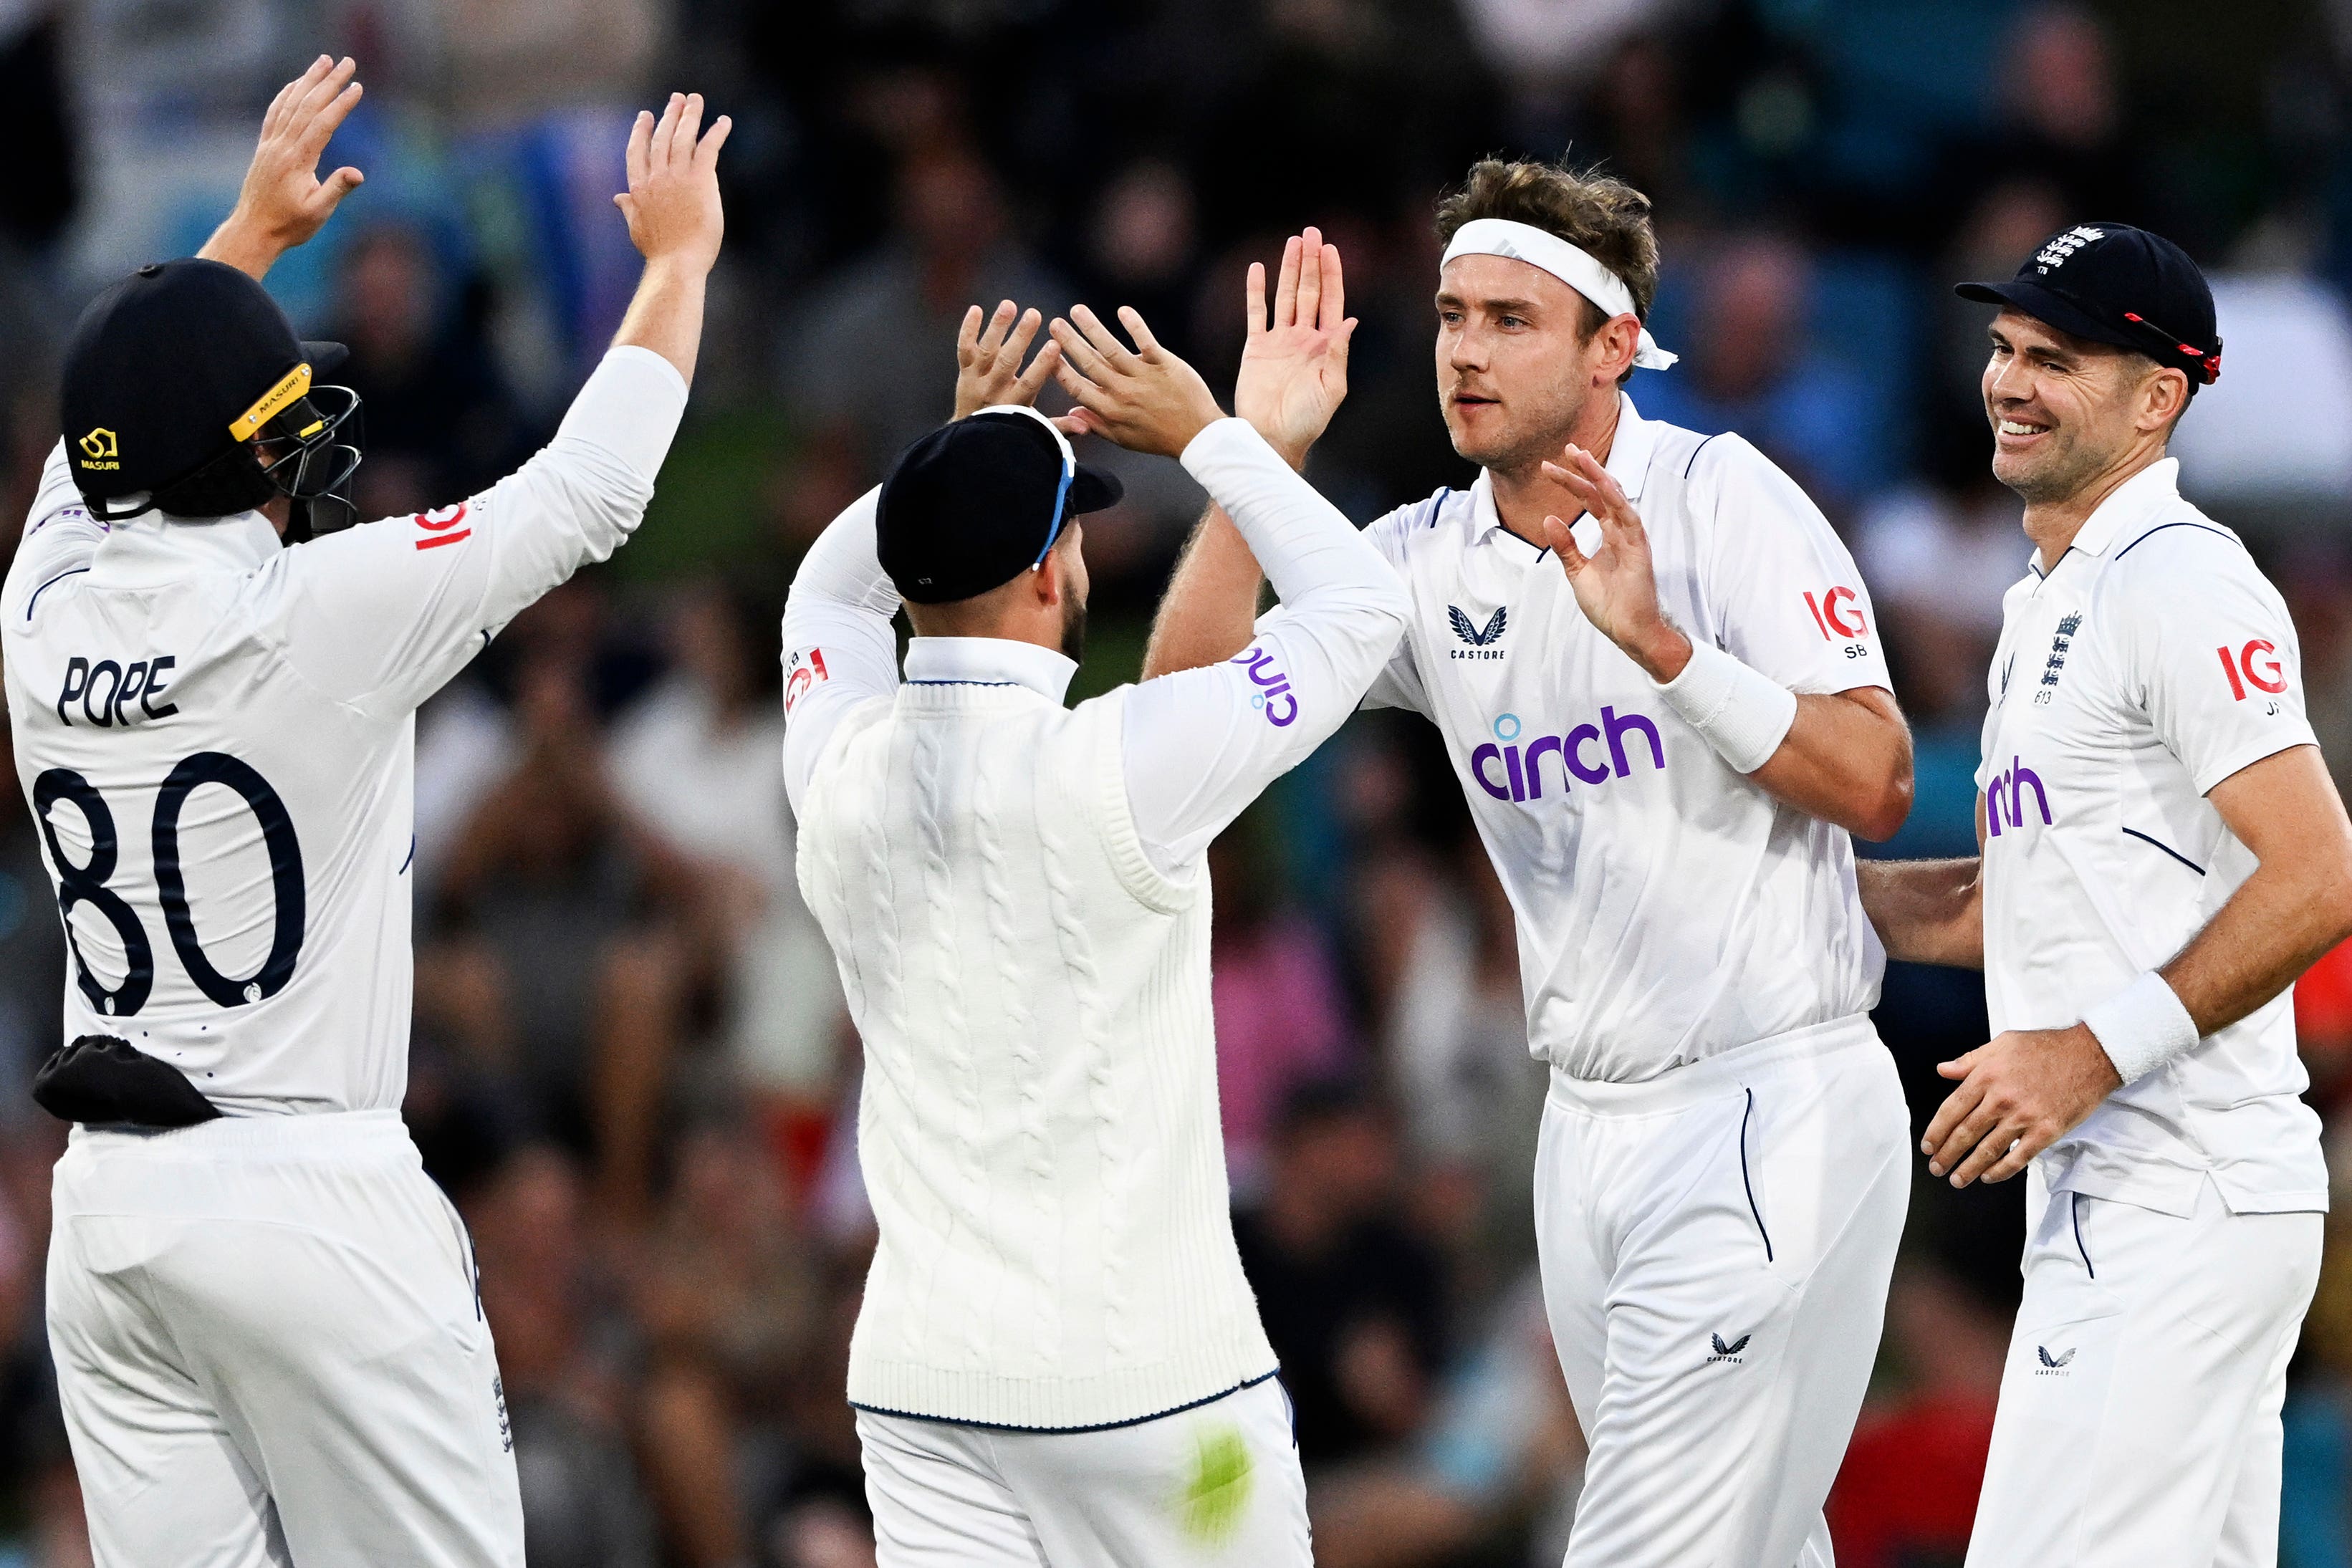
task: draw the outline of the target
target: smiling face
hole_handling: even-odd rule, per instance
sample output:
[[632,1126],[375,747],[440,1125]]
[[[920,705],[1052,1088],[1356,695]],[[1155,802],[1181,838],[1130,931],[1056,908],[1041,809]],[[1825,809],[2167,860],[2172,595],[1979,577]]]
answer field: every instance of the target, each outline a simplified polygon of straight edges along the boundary
[[2186,398],[2187,377],[2127,350],[2075,337],[2013,308],[2004,308],[1990,326],[1991,352],[1981,381],[1984,406],[1996,441],[1991,468],[1996,478],[2032,505],[2065,502],[2130,463],[2136,448],[2153,441],[2158,452]]
[[1509,471],[1557,456],[1593,395],[1615,398],[1617,379],[1630,364],[1639,334],[1632,317],[1619,318],[1586,337],[1589,318],[1599,313],[1569,285],[1525,261],[1487,254],[1459,256],[1444,267],[1436,300],[1435,372],[1443,413],[1456,454],[1483,467]]

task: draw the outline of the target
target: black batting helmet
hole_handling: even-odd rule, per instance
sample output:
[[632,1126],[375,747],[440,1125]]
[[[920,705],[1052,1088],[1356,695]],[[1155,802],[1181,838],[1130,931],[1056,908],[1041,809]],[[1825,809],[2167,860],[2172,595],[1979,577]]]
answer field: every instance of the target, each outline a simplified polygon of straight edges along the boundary
[[176,517],[212,517],[250,509],[279,493],[297,500],[297,537],[348,525],[352,516],[339,494],[359,464],[356,392],[318,381],[347,356],[341,344],[299,341],[277,304],[255,278],[219,262],[190,258],[146,266],[98,295],[78,322],[65,356],[61,392],[62,424],[74,480],[95,517],[117,520],[151,507]]

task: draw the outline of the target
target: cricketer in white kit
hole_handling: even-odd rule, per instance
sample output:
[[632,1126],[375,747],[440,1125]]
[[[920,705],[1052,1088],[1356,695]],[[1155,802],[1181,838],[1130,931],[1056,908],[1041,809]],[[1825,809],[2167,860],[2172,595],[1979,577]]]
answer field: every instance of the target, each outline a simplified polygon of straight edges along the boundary
[[[1827,1564],[1831,1549],[1821,1512],[1871,1371],[1906,1197],[1906,1112],[1893,1064],[1869,1025],[1884,958],[1859,905],[1848,829],[1890,833],[1909,805],[1909,737],[1891,696],[1868,599],[1843,547],[1800,488],[1738,435],[1704,436],[1642,418],[1618,383],[1633,366],[1672,363],[1639,326],[1657,269],[1644,199],[1623,185],[1542,165],[1487,163],[1442,209],[1437,376],[1455,447],[1485,469],[1471,486],[1388,514],[1367,530],[1413,596],[1407,637],[1365,700],[1420,711],[1440,728],[1480,834],[1515,910],[1530,1048],[1552,1068],[1534,1180],[1540,1264],[1554,1341],[1591,1453],[1566,1554],[1571,1567]],[[1257,578],[1222,519],[1210,517],[1179,570],[1146,669],[1193,663],[1246,631]],[[1286,255],[1284,288],[1332,290],[1339,259],[1311,231]],[[1321,425],[1305,417],[1283,433],[1299,454]]]
[[[35,808],[71,946],[62,1033],[128,1040],[140,1072],[178,1071],[218,1115],[185,1125],[77,1125],[56,1171],[47,1295],[50,1340],[97,1563],[108,1568],[278,1563],[521,1564],[522,1519],[502,1394],[463,1226],[422,1169],[400,1114],[409,1032],[413,712],[513,616],[585,562],[607,557],[637,526],[684,404],[720,220],[713,164],[726,120],[696,143],[700,100],[674,99],[659,123],[642,116],[630,141],[627,223],[648,264],[628,319],[548,446],[506,480],[457,506],[282,545],[283,501],[217,517],[166,516],[140,494],[86,501],[60,448],[51,458],[0,599],[16,769]],[[273,105],[238,211],[205,249],[254,277],[317,229],[357,172],[312,179],[318,153],[358,92],[350,64],[321,61]],[[143,281],[234,284],[274,314],[258,285],[193,260]],[[202,433],[235,457],[227,424]]]
[[2210,295],[2192,262],[2168,241],[2126,225],[2096,223],[2053,235],[2009,283],[1962,286],[1963,295],[2000,304],[1983,384],[1997,476],[2021,497],[2034,551],[2025,577],[2008,592],[1983,734],[1979,860],[1872,865],[1864,883],[1867,906],[1897,956],[1983,968],[1993,1040],[1941,1069],[1960,1082],[1927,1132],[1930,1170],[1958,1184],[2028,1173],[2024,1283],[1969,1557],[1972,1568],[2264,1568],[2277,1560],[2285,1373],[2319,1270],[2328,1178],[2296,1049],[2291,981],[2352,927],[2352,831],[2305,720],[2296,632],[2282,600],[2235,536],[2180,497],[2167,444],[2193,389],[2219,376],[2220,350]]
[[[1016,380],[1035,316],[1007,335],[1009,305],[975,345],[968,323],[957,420],[908,448],[884,486],[831,524],[796,576],[783,621],[788,724],[784,757],[803,894],[832,943],[866,1053],[857,1145],[880,1236],[852,1342],[848,1377],[883,1566],[1309,1565],[1313,1554],[1289,1411],[1231,1231],[1210,1008],[1208,844],[1259,792],[1335,730],[1395,645],[1406,607],[1394,574],[1352,527],[1127,313],[1141,351],[1129,351],[1082,308]],[[1026,403],[1058,370],[1095,428],[1127,445],[1174,456],[1231,510],[1297,608],[1290,621],[1219,666],[1145,682],[1065,708],[1087,590],[1076,511],[1111,505],[1117,487],[1074,461],[1062,434]],[[1282,392],[1278,376],[1245,356],[1235,403],[1246,414]],[[915,631],[900,681],[890,620],[903,591]]]

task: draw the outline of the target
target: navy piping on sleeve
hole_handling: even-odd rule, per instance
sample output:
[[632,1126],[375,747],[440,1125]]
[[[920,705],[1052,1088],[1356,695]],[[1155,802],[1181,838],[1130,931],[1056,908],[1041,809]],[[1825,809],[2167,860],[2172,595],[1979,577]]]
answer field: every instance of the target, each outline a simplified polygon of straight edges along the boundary
[[1442,515],[1444,504],[1452,493],[1449,486],[1442,488],[1428,501],[1428,514],[1425,527],[1435,528]]
[[31,620],[39,597],[47,588],[70,576],[89,571],[91,568],[86,567],[70,569],[53,577],[37,587],[28,600],[26,614],[27,622]]
[[2087,1256],[2087,1250],[2084,1243],[2079,1220],[2079,1193],[2070,1192],[2070,1218],[2079,1254],[2082,1258],[2090,1279],[2095,1280],[2095,1270]]
[[2157,839],[2126,826],[2120,829],[2123,833],[2153,846],[2200,876],[2208,874],[2205,869]]
[[2141,542],[2159,532],[2175,528],[2190,528],[2209,532],[2237,543],[2227,532],[2202,523],[2190,521],[2177,521],[2159,525],[2137,538],[2118,552],[2116,559],[2119,561]]
[[1695,447],[1685,466],[1684,477],[1686,481],[1694,468],[1697,456],[1714,440],[1719,438],[1721,432],[1705,438]]

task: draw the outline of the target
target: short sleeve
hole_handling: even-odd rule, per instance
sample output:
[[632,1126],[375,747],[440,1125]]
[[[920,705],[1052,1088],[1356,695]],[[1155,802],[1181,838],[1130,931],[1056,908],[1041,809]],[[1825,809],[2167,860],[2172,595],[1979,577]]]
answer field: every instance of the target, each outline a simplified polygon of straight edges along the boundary
[[2125,685],[2163,744],[2183,763],[2200,795],[2242,768],[2279,751],[2316,741],[2305,714],[2298,639],[2283,599],[2235,538],[2205,524],[2160,527],[2123,549],[2113,567],[2126,618]]
[[1822,513],[1794,481],[1737,434],[1709,440],[1698,455],[1692,481],[1708,492],[1693,497],[1694,510],[1712,515],[1712,552],[1706,582],[1725,651],[1799,694],[1827,695],[1866,686],[1891,687],[1874,607],[1852,556]]

